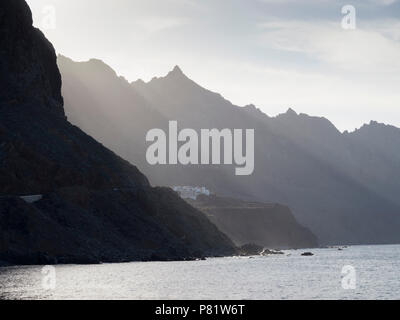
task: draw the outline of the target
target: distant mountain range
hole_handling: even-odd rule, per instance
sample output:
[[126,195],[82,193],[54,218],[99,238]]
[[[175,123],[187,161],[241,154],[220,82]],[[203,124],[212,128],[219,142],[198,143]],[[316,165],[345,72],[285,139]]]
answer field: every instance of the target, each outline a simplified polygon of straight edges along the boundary
[[[55,52],[51,44],[38,29],[32,28],[32,13],[24,0],[1,0],[0,5],[0,263],[17,264],[88,263],[153,260],[176,260],[200,258],[207,256],[231,255],[237,252],[231,240],[206,218],[203,213],[187,204],[174,192],[167,188],[152,188],[147,179],[138,169],[109,150],[65,119],[61,90],[61,76],[57,66]],[[86,104],[82,110],[90,105]]]
[[[312,231],[323,244],[367,244],[400,243],[400,199],[397,194],[400,189],[400,130],[395,127],[372,122],[351,133],[340,133],[328,119],[299,114],[292,109],[276,117],[269,117],[253,105],[243,107],[235,106],[220,95],[203,88],[187,77],[179,67],[175,67],[167,76],[153,79],[147,83],[140,80],[130,83],[101,61],[76,62],[59,55],[58,62],[63,80],[63,92],[66,114],[69,120],[124,158],[137,165],[155,185],[194,185],[205,186],[220,195],[251,201],[281,203],[290,207],[298,221]],[[234,176],[234,166],[183,166],[179,165],[161,166],[148,166],[145,157],[146,146],[145,136],[148,129],[159,128],[167,130],[168,120],[177,120],[180,128],[218,128],[255,129],[255,170],[253,176]]]

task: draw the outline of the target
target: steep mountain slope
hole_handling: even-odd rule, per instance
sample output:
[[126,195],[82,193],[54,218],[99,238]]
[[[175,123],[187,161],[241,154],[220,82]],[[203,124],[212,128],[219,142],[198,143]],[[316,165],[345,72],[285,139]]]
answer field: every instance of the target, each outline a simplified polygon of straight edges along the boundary
[[[99,60],[92,60],[88,62],[77,63],[63,56],[58,56],[58,63],[63,71],[63,88],[66,104],[66,112],[70,121],[83,128],[95,136],[116,152],[130,158],[132,162],[140,164],[142,169],[146,169],[154,182],[166,185],[166,182],[173,174],[174,178],[170,180],[196,183],[194,179],[201,184],[212,185],[214,180],[209,174],[200,179],[202,168],[184,168],[185,176],[181,174],[183,168],[177,165],[173,168],[157,167],[149,167],[145,161],[145,146],[143,142],[147,131],[153,128],[162,128],[167,131],[169,116],[152,107],[153,102],[147,101],[122,78],[118,77],[109,67]],[[279,246],[294,247],[302,246],[307,247],[316,246],[316,239],[308,240],[314,236],[299,238],[295,238],[300,241],[296,244],[292,237],[285,233],[285,228],[291,229],[293,233],[304,234],[303,227],[283,218],[282,223],[278,223],[278,219],[272,220],[269,225],[264,225],[265,230],[258,229],[260,239],[277,239],[281,241],[269,242],[264,244],[279,243]],[[210,170],[215,170],[215,189],[221,182],[221,166],[211,166]],[[177,67],[171,72],[170,76],[178,80],[184,76],[181,70]],[[231,185],[230,174],[227,170],[225,180],[229,188],[236,188]],[[268,211],[269,216],[280,211],[270,207]],[[188,170],[192,171],[189,175],[193,180],[175,180],[180,177],[184,179],[188,176]],[[210,94],[210,102],[215,94]],[[284,230],[280,237],[276,234]],[[193,117],[201,116],[201,112]],[[229,215],[223,218],[230,219]],[[196,84],[190,83],[196,88]],[[261,215],[266,213],[261,211]]]
[[355,163],[353,163],[354,171],[360,180],[368,184],[372,189],[386,197],[395,203],[400,204],[400,199],[398,195],[400,188],[400,129],[393,126],[386,125],[371,121],[370,123],[351,133],[346,133],[347,139],[352,149],[358,146],[358,157]]
[[400,201],[396,194],[400,187],[400,165],[399,144],[400,146],[400,129],[371,121],[371,123],[351,133],[346,132],[342,135],[327,119],[312,117],[302,114],[297,115],[290,112],[268,122],[274,127],[274,131],[289,138],[309,153],[327,163],[355,181],[367,187],[378,195],[400,205]]
[[[120,77],[108,66],[101,61],[93,59],[86,63],[77,63],[63,56],[58,56],[58,63],[64,71],[63,89],[67,115],[69,120],[81,128],[85,128],[85,132],[94,136],[125,159],[142,158],[142,153],[138,158],[136,148],[130,148],[132,144],[137,145],[143,142],[143,128],[152,128],[155,123],[161,124],[166,122],[164,116],[152,108],[149,103],[136,92],[124,78]],[[100,137],[98,128],[102,128]],[[135,101],[134,105],[130,101]],[[105,94],[98,94],[100,92]]]
[[200,195],[196,200],[188,199],[187,201],[192,205],[207,214],[209,218],[218,228],[229,236],[238,246],[242,246],[246,244],[255,244],[269,249],[306,248],[318,247],[318,243],[316,237],[307,229],[298,224],[288,207],[278,204],[272,203],[268,204],[242,201],[241,200],[219,197],[214,195],[210,196]]
[[[91,262],[106,261],[186,259],[208,255],[234,254],[235,249],[231,241],[223,234],[199,211],[191,207],[169,189],[151,187],[146,177],[135,167],[120,158],[65,119],[61,91],[61,77],[57,67],[54,49],[39,30],[32,27],[32,17],[28,5],[22,0],[3,0],[0,4],[0,208],[0,261],[15,263]],[[42,199],[33,203],[24,202],[19,195],[42,194]]]
[[[234,105],[219,95],[203,88],[185,76],[178,66],[166,76],[154,79],[147,83],[139,80],[131,84],[132,92],[141,99],[127,99],[123,105],[113,105],[106,113],[99,115],[89,106],[84,106],[80,113],[92,117],[103,117],[102,121],[117,129],[117,133],[108,139],[108,146],[118,153],[128,154],[129,150],[135,150],[135,155],[130,158],[149,178],[151,182],[160,185],[203,185],[218,194],[252,201],[284,203],[290,207],[299,223],[307,227],[325,244],[341,244],[400,243],[400,201],[395,196],[400,184],[397,158],[389,158],[378,148],[368,144],[368,139],[356,138],[357,133],[341,134],[328,120],[295,113],[291,108],[287,113],[274,118],[269,117],[252,105],[241,108]],[[208,128],[255,129],[255,170],[253,176],[234,176],[234,166],[148,166],[145,157],[146,145],[144,137],[150,128],[167,128],[167,120],[177,120],[180,129],[187,128],[199,129]],[[82,78],[79,68],[72,73],[61,57],[59,63],[65,85],[64,96],[84,100],[91,98],[87,90],[78,97],[68,84]],[[113,113],[119,113],[119,117],[136,117],[135,125],[123,128]],[[90,81],[85,81],[84,86],[91,88],[100,100],[111,92],[101,92],[99,87],[92,86]],[[148,118],[147,111],[161,115],[150,124],[142,125],[142,117]],[[101,126],[91,126],[94,135],[102,141],[103,130]],[[66,102],[67,117],[77,116]],[[400,144],[399,139],[387,145],[390,150]],[[131,136],[143,137],[141,141],[129,140]],[[107,81],[116,82],[118,77],[109,77]],[[97,69],[104,69],[104,64],[97,64]],[[118,140],[132,142],[121,145]]]

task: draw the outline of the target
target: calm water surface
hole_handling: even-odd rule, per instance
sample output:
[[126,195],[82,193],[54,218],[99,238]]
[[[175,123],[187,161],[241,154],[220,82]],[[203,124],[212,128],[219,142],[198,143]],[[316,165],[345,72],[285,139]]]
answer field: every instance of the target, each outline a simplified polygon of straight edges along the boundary
[[[94,265],[90,266],[66,265],[56,266],[56,286],[54,290],[47,290],[43,288],[42,266],[14,267],[0,268],[0,297],[4,299],[400,299],[400,245],[386,246],[355,246],[339,251],[335,249],[315,249],[311,250],[315,255],[311,257],[303,257],[300,250],[285,251],[285,255],[248,258],[239,257],[210,259],[196,262],[156,262]],[[348,264],[356,269],[356,290],[346,290],[342,288],[342,268]]]

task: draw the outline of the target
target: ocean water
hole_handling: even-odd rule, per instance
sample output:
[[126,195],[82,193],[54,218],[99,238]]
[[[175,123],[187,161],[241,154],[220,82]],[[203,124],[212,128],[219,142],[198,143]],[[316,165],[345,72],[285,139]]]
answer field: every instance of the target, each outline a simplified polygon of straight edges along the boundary
[[40,266],[27,266],[0,268],[0,297],[4,299],[229,299],[396,299],[400,299],[400,245],[387,245],[385,246],[353,246],[340,251],[336,248],[307,250],[313,252],[314,256],[308,257],[300,256],[305,250],[292,250],[284,251],[285,255],[277,255],[262,257],[243,257],[213,258],[206,261],[184,262],[159,262],[89,265],[61,265],[49,270]]

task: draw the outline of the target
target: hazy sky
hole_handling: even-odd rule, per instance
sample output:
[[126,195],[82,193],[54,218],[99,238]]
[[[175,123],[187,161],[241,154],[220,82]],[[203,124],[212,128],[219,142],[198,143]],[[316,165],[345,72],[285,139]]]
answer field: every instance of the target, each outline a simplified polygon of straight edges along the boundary
[[[329,118],[341,130],[351,130],[372,119],[400,127],[400,0],[357,0],[353,1],[315,0],[91,0],[27,0],[33,11],[35,25],[43,30],[58,52],[78,61],[94,58],[102,59],[128,80],[133,81],[139,78],[145,80],[164,75],[177,64],[191,78],[208,89],[221,93],[225,98],[238,105],[254,104],[269,115],[276,115],[291,107],[296,111]],[[356,8],[357,25],[355,30],[342,29],[342,7],[349,4]]]

